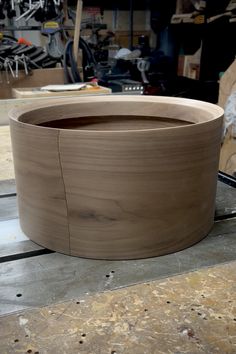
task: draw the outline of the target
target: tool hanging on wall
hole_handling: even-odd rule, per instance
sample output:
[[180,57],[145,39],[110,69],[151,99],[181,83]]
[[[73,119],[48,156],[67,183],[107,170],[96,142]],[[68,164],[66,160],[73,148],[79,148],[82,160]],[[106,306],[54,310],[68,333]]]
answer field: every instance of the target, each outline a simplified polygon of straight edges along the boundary
[[[4,0],[0,0],[0,20],[4,20],[6,17],[10,19],[15,18],[15,23],[23,19],[27,22],[33,17],[36,21],[43,22],[55,18],[59,16],[62,10],[63,0],[10,0],[8,1]],[[17,12],[16,10],[18,6],[19,8],[20,14],[17,18]]]
[[46,46],[47,52],[49,56],[53,59],[54,59],[58,60],[62,58],[64,51],[64,45],[62,41],[62,29],[60,28],[60,24],[56,21],[49,21],[44,23],[43,23],[41,31],[41,35],[42,34],[48,37],[48,42]]
[[[47,52],[44,48],[35,46],[31,44],[23,44],[19,43],[16,38],[2,34],[0,44],[0,78],[1,82],[6,81],[8,85],[12,79],[18,79],[20,70],[27,75],[29,75],[33,69],[46,68],[50,68],[55,67],[60,60],[58,59],[53,59]],[[1,75],[4,71],[5,75]]]
[[[74,43],[73,40],[69,40],[66,45],[63,60],[64,73],[65,83],[71,83],[82,82],[81,77],[79,72],[77,63],[75,60],[73,53],[73,47]],[[97,64],[95,60],[92,52],[86,41],[80,37],[79,46],[77,50],[80,48],[82,51],[83,63],[82,61],[83,73],[83,81],[86,82],[91,81],[95,76],[96,66]]]

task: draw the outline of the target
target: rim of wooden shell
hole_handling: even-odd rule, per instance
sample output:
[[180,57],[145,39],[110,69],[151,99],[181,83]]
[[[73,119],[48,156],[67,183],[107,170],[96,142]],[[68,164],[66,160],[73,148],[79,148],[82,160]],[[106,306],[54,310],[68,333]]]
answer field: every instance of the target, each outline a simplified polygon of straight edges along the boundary
[[[48,121],[66,119],[71,118],[105,116],[119,115],[124,116],[145,116],[160,117],[166,119],[172,119],[183,120],[189,123],[185,125],[168,127],[158,127],[142,129],[116,130],[76,129],[76,131],[85,133],[123,133],[125,132],[130,133],[161,130],[180,129],[194,127],[192,126],[206,124],[211,121],[217,120],[223,116],[224,110],[220,107],[214,104],[202,101],[184,98],[161,96],[122,95],[101,95],[97,96],[86,96],[75,98],[64,98],[50,99],[32,104],[28,104],[22,108],[14,108],[9,113],[9,118],[23,125],[33,125],[41,129],[48,129],[74,131],[74,129],[37,126]],[[116,107],[119,111],[113,114]],[[109,106],[113,109],[109,112]]]

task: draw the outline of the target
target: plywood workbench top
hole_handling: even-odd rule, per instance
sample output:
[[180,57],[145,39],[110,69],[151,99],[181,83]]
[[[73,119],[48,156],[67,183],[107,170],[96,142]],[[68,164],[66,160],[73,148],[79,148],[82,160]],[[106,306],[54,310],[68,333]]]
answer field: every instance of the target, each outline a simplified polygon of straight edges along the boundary
[[[231,354],[236,353],[236,296],[235,287],[236,281],[235,262],[186,274],[116,290],[77,299],[56,305],[22,312],[0,318],[0,342],[1,352],[7,354],[18,353],[63,354],[81,353],[88,354],[165,354],[169,353],[214,354]],[[111,273],[108,282],[117,274]]]

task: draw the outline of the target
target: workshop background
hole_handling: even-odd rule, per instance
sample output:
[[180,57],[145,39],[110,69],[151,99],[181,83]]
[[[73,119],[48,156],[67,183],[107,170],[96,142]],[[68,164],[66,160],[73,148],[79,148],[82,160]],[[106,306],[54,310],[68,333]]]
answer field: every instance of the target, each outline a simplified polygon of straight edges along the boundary
[[[0,353],[28,353],[145,354],[159,354],[236,353],[236,58],[236,0],[230,0],[83,0],[0,0]],[[63,255],[40,246],[29,240],[20,228],[8,113],[11,109],[31,105],[50,100],[101,94],[110,95],[148,95],[190,98],[217,104],[225,110],[218,178],[214,227],[204,240],[182,251],[159,257],[138,260],[122,261],[91,260]]]

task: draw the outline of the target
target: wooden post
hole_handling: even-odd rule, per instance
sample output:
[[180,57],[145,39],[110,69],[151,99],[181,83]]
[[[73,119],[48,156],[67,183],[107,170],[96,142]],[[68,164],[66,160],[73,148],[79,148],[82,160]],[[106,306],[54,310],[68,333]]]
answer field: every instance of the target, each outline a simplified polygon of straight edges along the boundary
[[76,16],[75,26],[74,37],[74,43],[73,50],[74,56],[76,63],[78,60],[78,50],[80,34],[81,21],[82,15],[83,1],[79,0],[77,1]]

